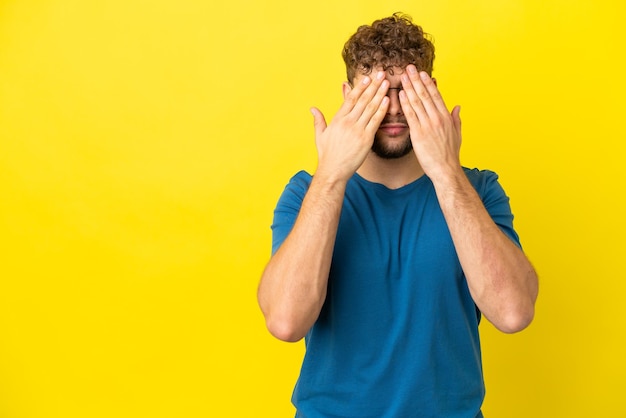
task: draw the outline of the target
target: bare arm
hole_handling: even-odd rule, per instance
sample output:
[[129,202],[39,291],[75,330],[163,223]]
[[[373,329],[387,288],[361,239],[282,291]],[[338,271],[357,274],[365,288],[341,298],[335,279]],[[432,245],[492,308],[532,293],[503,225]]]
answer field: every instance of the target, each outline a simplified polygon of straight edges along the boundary
[[424,171],[433,181],[439,202],[450,231],[474,301],[485,317],[503,332],[517,332],[529,325],[533,318],[538,289],[537,275],[523,252],[494,223],[460,165],[461,125],[458,106],[449,113],[434,82],[426,73],[418,73],[413,66],[407,66],[407,72],[401,76],[404,90],[400,96],[401,104],[411,130],[411,136],[415,152]]
[[345,188],[345,183],[327,181],[315,176],[304,199],[297,219],[292,230],[268,264],[262,276],[258,292],[258,300],[266,319],[267,327],[274,336],[284,341],[297,341],[303,337],[318,317],[325,299],[328,277]]
[[520,331],[529,325],[534,315],[534,306],[537,295],[538,286],[536,273],[524,254],[499,228],[493,221],[464,172],[461,170],[456,173],[442,178],[435,183],[435,188],[442,210],[450,231],[474,301],[485,317],[501,331],[509,333]]
[[388,83],[381,72],[373,79],[366,77],[347,94],[346,100],[328,127],[320,110],[312,109],[315,119],[316,143],[319,155],[318,168],[302,203],[299,214],[291,231],[264,270],[258,289],[258,301],[265,318],[268,329],[276,337],[285,341],[297,341],[303,338],[317,319],[325,300],[331,260],[347,182],[368,155],[376,131],[386,112],[388,105],[386,94]]

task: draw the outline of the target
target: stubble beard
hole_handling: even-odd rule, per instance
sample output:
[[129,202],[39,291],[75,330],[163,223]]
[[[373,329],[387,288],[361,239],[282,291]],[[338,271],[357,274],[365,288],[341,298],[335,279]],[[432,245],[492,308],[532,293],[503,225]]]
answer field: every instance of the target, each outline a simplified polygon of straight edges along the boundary
[[413,149],[411,139],[409,134],[406,138],[402,143],[392,145],[377,133],[376,132],[372,146],[372,151],[379,157],[385,159],[397,159],[405,156],[410,153]]

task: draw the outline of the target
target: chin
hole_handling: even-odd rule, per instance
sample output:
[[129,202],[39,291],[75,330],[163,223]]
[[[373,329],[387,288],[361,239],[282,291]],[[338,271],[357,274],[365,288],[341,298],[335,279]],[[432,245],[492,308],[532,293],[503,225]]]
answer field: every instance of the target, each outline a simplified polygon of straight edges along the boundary
[[399,137],[396,141],[375,137],[372,147],[372,151],[381,158],[386,159],[395,159],[403,157],[410,153],[413,149],[410,137],[407,137],[403,140],[399,141]]

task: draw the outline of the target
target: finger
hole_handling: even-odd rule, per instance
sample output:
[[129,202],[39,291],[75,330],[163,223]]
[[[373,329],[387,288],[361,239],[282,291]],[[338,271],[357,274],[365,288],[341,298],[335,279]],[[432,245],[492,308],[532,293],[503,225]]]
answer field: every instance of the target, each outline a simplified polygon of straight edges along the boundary
[[448,110],[435,82],[433,80],[426,72],[422,71],[419,74],[421,80],[431,99],[433,104],[435,105],[439,112],[447,114]]
[[[426,87],[420,74],[413,65],[408,65],[406,73],[402,78],[404,80],[403,85],[405,83],[410,84],[415,94],[415,96],[409,91],[407,91],[410,103],[413,105],[418,101],[420,102],[427,115],[431,116],[431,117],[440,112],[434,102],[430,92]],[[422,119],[420,112],[416,109],[418,116]]]
[[461,109],[459,105],[458,105],[453,108],[451,115],[452,115],[452,117],[454,126],[456,131],[460,134],[461,132],[461,126],[460,111]]
[[[366,105],[365,106],[358,117],[357,124],[364,126],[368,124],[371,119],[379,110],[383,102],[385,102],[387,107],[389,99],[387,96],[389,85],[389,80],[383,80],[380,85],[374,96],[366,103],[364,98],[362,105]],[[356,114],[358,111],[357,107],[361,105],[357,105],[354,110]]]
[[407,74],[401,74],[401,81],[403,88],[402,92],[406,99],[405,105],[403,106],[403,110],[406,114],[407,111],[412,111],[420,121],[426,121],[429,117],[422,100],[419,96],[416,90],[414,85]]
[[359,104],[364,100],[369,101],[373,96],[384,78],[384,72],[380,72],[371,77],[368,75],[365,76],[351,88],[350,92],[346,96],[342,105],[336,115],[346,116],[352,112],[358,116],[359,116],[365,106],[364,104]]
[[403,89],[399,93],[399,98],[401,107],[404,115],[410,128],[417,127],[421,126],[419,118],[416,113],[414,108],[410,103],[406,93]]
[[370,83],[372,79],[368,76],[365,76],[360,82],[351,87],[350,92],[346,96],[342,105],[338,111],[336,115],[345,115],[351,112],[358,100],[360,96]]
[[[351,112],[355,118],[359,119],[365,113],[370,117],[376,110],[387,90],[388,86],[388,81],[385,80],[385,71],[378,71],[371,80],[369,84],[360,94]],[[377,102],[372,109],[370,103],[378,97]],[[381,89],[385,91],[381,94]],[[368,112],[365,111],[369,108]]]
[[365,130],[367,134],[373,137],[375,133],[378,129],[383,120],[387,113],[390,101],[388,96],[384,95],[382,99],[380,104],[373,115],[368,119],[365,126]]
[[313,106],[310,110],[313,115],[314,119],[314,124],[315,134],[316,138],[320,136],[325,130],[327,126],[327,124],[324,116],[322,112],[317,108]]

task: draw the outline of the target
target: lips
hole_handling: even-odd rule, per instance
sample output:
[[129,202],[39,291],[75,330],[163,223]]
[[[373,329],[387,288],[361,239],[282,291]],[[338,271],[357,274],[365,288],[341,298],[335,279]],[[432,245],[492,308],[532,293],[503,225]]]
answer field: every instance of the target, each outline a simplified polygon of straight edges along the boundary
[[385,133],[392,136],[396,136],[401,134],[404,133],[407,128],[408,130],[408,125],[400,123],[388,123],[386,124],[382,124],[379,129],[380,130]]

